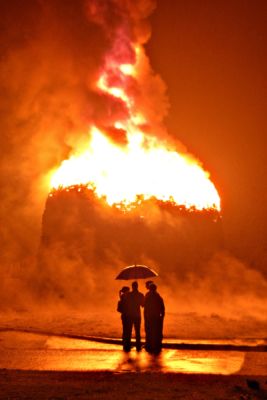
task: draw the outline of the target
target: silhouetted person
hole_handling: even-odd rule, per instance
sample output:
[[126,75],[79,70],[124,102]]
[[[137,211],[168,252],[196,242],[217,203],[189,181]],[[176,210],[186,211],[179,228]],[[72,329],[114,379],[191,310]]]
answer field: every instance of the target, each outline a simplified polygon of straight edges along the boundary
[[130,289],[128,286],[125,286],[120,290],[119,295],[120,299],[119,299],[117,307],[117,311],[121,313],[122,327],[122,337],[123,347],[124,351],[129,351],[128,346],[128,339],[130,327],[130,318],[128,314],[129,314],[127,307],[127,295],[129,295]]
[[[144,314],[144,324],[145,332],[146,340],[147,342],[148,330],[148,321],[147,321],[145,313]],[[153,281],[149,280],[145,282],[145,286],[147,290],[147,291],[145,295],[145,300],[146,298],[147,297],[149,293],[149,289],[150,285],[154,283]]]
[[163,330],[163,322],[165,314],[165,309],[164,302],[162,298],[157,291],[157,286],[152,283],[149,286],[149,292],[145,295],[144,310],[144,315],[146,323],[146,350],[151,353],[158,354],[161,350],[162,346]]
[[154,283],[153,281],[149,280],[147,282],[146,280],[145,286],[148,292],[147,291],[146,296],[148,294],[150,285]]
[[136,345],[136,350],[139,351],[141,350],[141,337],[140,333],[141,321],[141,312],[140,308],[144,306],[144,295],[138,291],[138,283],[133,281],[132,286],[132,290],[125,298],[125,307],[127,316],[126,317],[127,321],[129,321],[129,330],[127,324],[126,339],[126,346],[125,350],[130,352],[131,344],[132,328],[134,327],[135,331]]

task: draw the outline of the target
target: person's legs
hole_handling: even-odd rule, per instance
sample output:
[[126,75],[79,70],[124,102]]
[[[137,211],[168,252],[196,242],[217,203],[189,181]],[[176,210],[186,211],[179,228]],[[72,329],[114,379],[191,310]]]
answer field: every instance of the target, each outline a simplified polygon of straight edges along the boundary
[[135,318],[134,321],[135,334],[136,340],[136,348],[138,351],[141,350],[141,337],[140,332],[141,322],[141,318]]
[[150,327],[151,323],[150,321],[147,317],[145,320],[145,329],[146,337],[145,348],[149,353],[151,349],[151,325]]
[[124,351],[128,351],[127,352],[131,350],[131,344],[132,326],[132,322],[130,318],[124,316],[123,318],[122,316],[123,326],[123,347]]
[[162,344],[162,332],[163,324],[162,317],[161,319],[160,317],[155,320],[155,336],[154,349],[153,349],[156,354],[160,353],[161,352]]
[[150,323],[150,351],[153,353],[155,353],[156,346],[157,334],[157,328],[155,318],[151,318]]
[[161,349],[162,333],[162,325],[161,321],[157,318],[153,317],[154,318],[149,318],[147,322],[148,332],[146,343],[146,349],[149,353],[156,354],[160,353]]
[[121,317],[122,321],[122,338],[123,346],[124,348],[127,338],[127,322],[125,316],[122,315]]

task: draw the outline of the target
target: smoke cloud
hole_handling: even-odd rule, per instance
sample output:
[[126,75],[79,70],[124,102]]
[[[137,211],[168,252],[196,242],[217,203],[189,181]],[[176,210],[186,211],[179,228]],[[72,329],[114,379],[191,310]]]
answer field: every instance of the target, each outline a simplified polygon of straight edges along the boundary
[[[2,33],[0,71],[1,93],[1,133],[1,221],[0,234],[3,250],[0,256],[0,262],[6,266],[35,256],[39,243],[41,224],[41,218],[49,188],[49,174],[55,168],[88,138],[88,128],[94,123],[106,126],[107,130],[118,113],[126,112],[121,102],[113,97],[97,92],[94,86],[99,71],[111,46],[115,47],[117,57],[132,58],[131,39],[141,44],[149,38],[149,25],[145,19],[156,5],[153,1],[124,2],[120,1],[78,1],[74,3],[70,1],[42,1],[32,0],[23,5],[17,1],[1,5],[1,29]],[[155,90],[160,79],[156,76],[150,80],[146,79],[150,69],[148,60],[144,59],[148,72],[144,67],[144,72],[142,93],[135,93],[147,103],[146,108],[155,115],[151,120],[157,120],[155,106],[143,94],[150,89],[145,87],[145,82]],[[164,85],[160,82],[157,99],[161,99],[160,93],[165,91]],[[136,83],[132,82],[130,90],[136,91]]]
[[97,308],[99,304],[108,310],[113,303],[112,314],[116,303],[117,291],[124,282],[114,280],[116,276],[123,266],[136,263],[148,265],[154,268],[160,274],[156,281],[166,302],[169,314],[183,314],[194,313],[200,315],[242,319],[248,317],[265,320],[264,312],[267,283],[262,274],[252,269],[227,252],[223,245],[223,236],[221,220],[216,213],[208,212],[193,213],[171,205],[149,201],[139,209],[126,213],[106,205],[105,201],[99,199],[88,189],[74,188],[55,192],[48,200],[43,218],[43,235],[38,259],[39,283],[37,294],[44,290],[43,295],[49,300],[76,305],[82,309],[90,304]]
[[[181,235],[182,231],[186,238],[185,243],[197,234],[183,230],[183,219],[177,219],[156,207],[150,220],[151,226],[144,228],[143,235],[138,237],[138,223],[134,222],[133,234],[123,246],[123,228],[126,223],[121,221],[119,240],[111,245],[109,239],[109,227],[115,225],[114,215],[108,210],[96,205],[95,215],[99,213],[89,226],[81,223],[84,218],[83,212],[72,206],[72,214],[63,214],[60,208],[54,212],[65,225],[60,228],[53,219],[47,223],[53,231],[54,243],[47,243],[42,218],[49,190],[49,178],[52,171],[88,140],[88,129],[94,124],[103,128],[117,143],[125,141],[124,134],[111,128],[118,116],[127,118],[127,111],[119,98],[98,91],[95,84],[102,67],[107,65],[112,54],[116,59],[126,63],[134,59],[133,44],[146,44],[151,32],[147,18],[156,6],[155,1],[107,0],[72,1],[52,0],[30,0],[24,4],[17,0],[1,4],[0,68],[1,178],[0,240],[1,244],[0,262],[2,279],[1,288],[1,302],[3,309],[27,307],[36,300],[52,304],[56,300],[69,306],[82,306],[86,303],[99,304],[105,298],[115,299],[113,283],[116,272],[129,260],[134,263],[134,246],[143,241],[153,250],[140,254],[140,261],[156,266],[163,275],[164,265],[169,278],[160,281],[161,291],[168,301],[169,309],[175,312],[196,312],[208,315],[214,313],[227,317],[235,315],[238,308],[241,317],[247,314],[259,318],[263,315],[263,305],[266,300],[267,283],[261,275],[219,249],[220,245],[212,246],[213,251],[198,264],[198,269],[194,270],[193,264],[176,267],[176,255],[168,249],[177,247],[180,254],[187,249],[172,243],[172,234]],[[148,58],[142,53],[142,74],[136,79],[128,77],[127,90],[149,122],[142,128],[148,133],[166,137],[163,121],[168,111],[166,88],[161,78],[152,71]],[[154,238],[160,239],[153,244],[147,235],[153,231]],[[208,234],[204,242],[208,246],[212,236]],[[168,230],[162,236],[162,224]],[[157,243],[163,243],[164,249],[157,247]],[[155,257],[156,249],[161,255]],[[85,238],[81,243],[78,236]],[[128,243],[134,244],[130,250]],[[56,240],[57,232],[61,238]]]

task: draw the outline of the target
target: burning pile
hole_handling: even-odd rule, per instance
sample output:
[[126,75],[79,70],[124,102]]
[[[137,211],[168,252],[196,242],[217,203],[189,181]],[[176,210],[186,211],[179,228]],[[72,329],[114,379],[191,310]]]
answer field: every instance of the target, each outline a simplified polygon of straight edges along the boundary
[[220,211],[220,199],[215,187],[209,178],[209,174],[194,157],[185,152],[183,147],[168,136],[162,122],[166,112],[165,88],[160,78],[153,73],[143,46],[148,37],[144,33],[144,19],[151,7],[150,2],[112,1],[116,6],[116,23],[109,25],[109,2],[90,1],[88,7],[88,12],[91,19],[103,29],[110,43],[110,49],[106,54],[92,89],[101,100],[105,114],[93,116],[88,126],[88,140],[71,154],[51,175],[51,189],[43,219],[43,234],[40,252],[42,264],[48,265],[55,254],[66,260],[76,260],[78,264],[90,266],[97,264],[104,265],[130,264],[135,262],[152,264],[158,269],[180,274],[206,260],[221,246]]
[[187,275],[189,271],[194,271],[198,266],[207,262],[216,251],[222,247],[221,219],[219,213],[213,209],[202,210],[192,209],[176,205],[171,201],[162,201],[154,197],[146,200],[140,196],[132,208],[115,205],[110,206],[104,198],[99,198],[93,191],[83,184],[62,189],[56,189],[47,200],[43,221],[43,234],[40,252],[43,268],[51,264],[53,270],[60,263],[67,265],[75,262],[79,271],[85,266],[98,276],[100,271],[105,275],[106,268],[114,277],[117,270],[123,265],[138,263],[153,265],[160,273],[161,277],[166,283],[175,276],[180,278]]
[[149,132],[151,125],[148,121],[148,116],[139,110],[135,93],[131,94],[131,86],[136,87],[139,83],[139,77],[142,73],[142,67],[146,60],[144,50],[128,42],[132,62],[126,64],[121,60],[123,54],[118,53],[123,46],[118,37],[113,50],[107,55],[104,65],[96,84],[96,89],[114,100],[122,109],[123,113],[114,116],[106,127],[93,125],[90,129],[88,141],[85,148],[81,149],[68,160],[64,161],[52,176],[51,183],[52,188],[68,187],[83,184],[94,190],[98,197],[104,197],[109,205],[115,204],[131,208],[141,195],[145,200],[153,197],[163,201],[170,201],[177,205],[182,205],[187,208],[220,210],[220,200],[217,192],[213,184],[209,179],[209,174],[203,170],[197,161],[190,156],[176,152],[174,144],[170,144]]

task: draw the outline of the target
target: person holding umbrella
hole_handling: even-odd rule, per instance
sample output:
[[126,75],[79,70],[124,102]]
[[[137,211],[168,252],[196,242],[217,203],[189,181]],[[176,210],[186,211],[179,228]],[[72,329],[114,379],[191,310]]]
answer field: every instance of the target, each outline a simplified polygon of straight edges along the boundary
[[125,301],[126,307],[129,320],[129,330],[127,330],[126,335],[125,341],[126,345],[126,351],[130,351],[131,347],[131,340],[133,326],[135,331],[136,346],[136,350],[139,351],[141,350],[141,336],[140,332],[141,324],[141,309],[144,305],[144,296],[138,289],[138,284],[135,280],[132,284],[132,291],[126,296]]
[[[141,337],[140,333],[141,323],[141,309],[144,305],[144,295],[138,291],[138,284],[135,280],[132,284],[132,291],[125,296],[123,302],[126,323],[125,325],[125,329],[123,333],[123,349],[127,352],[131,350],[131,342],[132,332],[133,326],[135,330],[136,346],[136,350],[139,351],[141,350]],[[126,267],[120,272],[116,278],[120,280],[139,279],[143,279],[151,277],[157,276],[157,273],[147,266],[134,264],[134,265]]]

